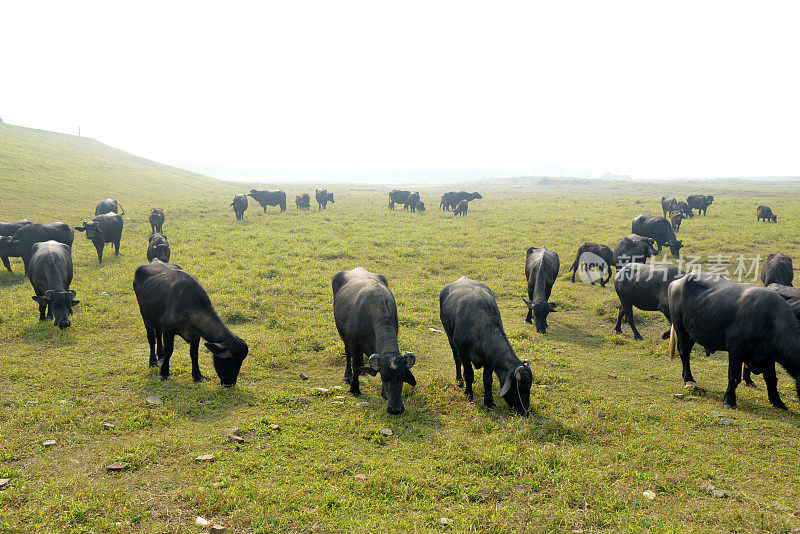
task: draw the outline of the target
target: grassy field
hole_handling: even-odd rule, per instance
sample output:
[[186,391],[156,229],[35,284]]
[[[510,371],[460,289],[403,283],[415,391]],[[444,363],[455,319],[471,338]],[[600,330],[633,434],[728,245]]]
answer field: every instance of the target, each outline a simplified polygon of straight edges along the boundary
[[[73,248],[78,305],[68,331],[40,322],[20,260],[12,260],[13,274],[0,272],[0,478],[12,479],[0,493],[0,532],[197,532],[195,516],[216,520],[231,532],[785,532],[800,524],[800,406],[786,374],[779,371],[779,390],[791,411],[785,414],[770,407],[760,376],[758,390],[739,388],[739,411],[722,410],[728,355],[694,352],[693,374],[709,394],[676,399],[672,394],[684,392],[679,361],[670,361],[660,335],[667,323],[658,313],[636,313],[645,341],[635,342],[626,324],[622,336],[613,333],[617,302],[614,289],[569,282],[567,272],[579,244],[586,240],[610,244],[630,232],[630,219],[640,213],[660,214],[661,194],[713,193],[717,198],[706,216],[684,222],[680,233],[687,254],[753,255],[781,251],[796,257],[800,208],[797,184],[759,184],[731,181],[706,184],[588,183],[517,180],[464,186],[483,194],[464,219],[433,209],[421,215],[386,210],[388,187],[327,186],[337,197],[326,212],[267,211],[252,205],[240,223],[228,207],[234,194],[249,190],[251,185],[219,182],[128,155],[90,140],[0,125],[0,219],[79,222],[89,219],[97,201],[111,195],[126,208],[121,254],[99,265],[92,244],[78,233]],[[187,344],[177,339],[170,382],[162,383],[147,365],[148,347],[131,284],[135,267],[145,262],[149,207],[164,207],[173,260],[201,280],[222,318],[251,346],[236,388],[221,389],[207,352],[199,358],[207,383],[192,383]],[[530,418],[516,418],[502,401],[491,412],[483,409],[480,379],[476,383],[476,403],[468,403],[455,383],[452,357],[438,317],[438,292],[462,274],[488,284],[496,294],[508,336],[519,356],[530,360],[534,376]],[[362,378],[363,398],[356,400],[333,387],[343,385],[344,351],[333,322],[330,278],[336,271],[361,266],[387,276],[399,307],[401,349],[415,352],[417,387],[405,389],[403,416],[387,415],[378,378]],[[524,323],[524,250],[534,244],[559,252],[562,268],[551,298],[559,305],[546,336]],[[755,206],[770,204],[780,223],[755,223]],[[420,190],[428,206],[434,209],[443,188]],[[239,426],[246,443],[230,444],[222,432]],[[130,465],[123,473],[106,472],[105,465],[120,461]],[[283,186],[290,198],[314,187]],[[705,484],[727,491],[728,497],[713,498]],[[201,453],[217,456],[211,464],[193,461]],[[149,396],[160,397],[162,405],[147,405]]]

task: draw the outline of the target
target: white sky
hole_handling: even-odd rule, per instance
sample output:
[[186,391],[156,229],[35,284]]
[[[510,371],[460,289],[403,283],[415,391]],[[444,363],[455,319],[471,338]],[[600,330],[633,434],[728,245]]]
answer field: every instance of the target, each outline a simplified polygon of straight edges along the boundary
[[85,135],[159,162],[202,168],[259,169],[276,174],[358,176],[367,179],[390,175],[563,175],[598,176],[607,171],[641,178],[800,175],[800,37],[797,2],[440,2],[430,1],[134,2],[1,2],[0,7],[0,118],[14,124]]

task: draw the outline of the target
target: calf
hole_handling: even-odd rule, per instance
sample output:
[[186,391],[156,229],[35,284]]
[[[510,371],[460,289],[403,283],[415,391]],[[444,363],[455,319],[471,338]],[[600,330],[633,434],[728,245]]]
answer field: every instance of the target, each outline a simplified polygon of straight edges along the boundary
[[222,385],[228,387],[235,386],[243,362],[249,351],[247,343],[232,333],[216,313],[205,290],[195,278],[174,264],[167,264],[155,259],[151,263],[136,268],[133,285],[150,347],[149,365],[155,368],[158,364],[156,356],[161,359],[160,380],[167,381],[170,374],[170,361],[174,348],[174,339],[177,334],[188,343],[192,367],[192,376],[195,382],[204,382],[198,363],[198,352],[200,339],[205,339],[205,345],[212,354],[214,367]]
[[[7,236],[11,236],[20,228],[27,225],[32,224],[32,221],[25,219],[20,221],[10,222],[0,222],[0,237]],[[12,272],[8,256],[1,256],[0,259],[8,272]]]
[[237,220],[243,220],[244,214],[248,207],[248,200],[246,195],[242,194],[237,194],[234,198],[230,206],[234,209],[235,214]]
[[790,257],[781,253],[769,254],[761,269],[760,278],[765,287],[774,283],[786,286],[792,286],[793,274],[793,268],[792,261]]
[[692,210],[688,203],[683,201],[678,201],[676,207],[676,211],[681,213],[687,218],[693,218],[694,215]]
[[315,197],[317,202],[319,206],[319,210],[327,209],[327,202],[335,203],[333,193],[328,193],[326,189],[317,189],[315,192]]
[[661,202],[662,209],[664,218],[669,213],[677,209],[677,200],[673,197],[662,197]]
[[757,221],[761,222],[762,218],[765,223],[771,221],[777,223],[777,216],[773,214],[770,208],[766,206],[760,205],[757,209]]
[[453,210],[454,216],[466,216],[468,209],[468,200],[461,200],[458,204]]
[[409,206],[412,213],[416,212],[417,210],[424,211],[424,204],[420,201],[420,197],[419,192],[414,192],[408,196],[407,202],[405,203],[404,208],[408,210]]
[[[101,215],[107,213],[113,213],[117,214],[124,215],[124,209],[116,200],[109,198],[101,201],[96,205],[95,215]],[[121,213],[118,212],[121,210]]]
[[779,294],[772,290],[750,284],[736,283],[715,275],[692,273],[672,283],[667,291],[672,325],[670,337],[670,357],[674,358],[677,347],[683,366],[683,378],[687,385],[697,387],[690,369],[690,352],[696,342],[710,351],[723,350],[729,352],[728,385],[724,398],[724,407],[736,409],[736,389],[741,380],[742,365],[746,365],[755,374],[763,373],[770,403],[777,408],[786,409],[778,393],[775,363],[779,363],[795,381],[796,389],[800,397],[800,329],[790,307]]
[[687,197],[687,203],[690,208],[698,210],[698,213],[702,212],[704,216],[707,214],[707,208],[713,203],[714,197],[711,195],[691,195]]
[[677,210],[673,210],[670,214],[670,221],[672,229],[676,232],[679,231],[681,222],[685,219],[685,215]]
[[[630,263],[618,271],[614,278],[614,284],[620,303],[618,318],[615,328],[615,332],[622,333],[621,325],[624,316],[630,326],[636,340],[643,340],[634,323],[633,312],[633,306],[645,311],[659,311],[671,322],[667,292],[670,283],[685,275],[682,271],[673,265],[645,265],[638,263]],[[667,339],[671,332],[667,330],[662,335],[662,339]]]
[[[350,393],[355,396],[361,395],[358,374],[365,372],[373,376],[380,373],[382,384],[381,396],[388,401],[387,412],[395,415],[403,412],[402,389],[403,381],[414,386],[416,381],[411,369],[415,363],[415,356],[411,353],[400,354],[397,340],[398,322],[396,303],[386,278],[359,267],[349,271],[340,271],[333,276],[332,281],[334,315],[336,326],[345,348],[346,366],[344,380],[350,384]],[[363,366],[363,355],[369,355],[367,366]]]
[[[578,249],[575,260],[570,268],[568,272],[572,271],[572,276],[571,280],[574,284],[576,274],[582,265],[588,273],[592,266],[597,268],[601,274],[599,278],[601,287],[605,287],[612,275],[613,253],[609,247],[595,243],[589,242],[585,242]],[[607,276],[604,280],[602,275],[607,272]],[[595,281],[593,278],[590,284],[594,285]]]
[[39,321],[43,321],[49,318],[54,320],[54,324],[63,330],[71,325],[69,317],[72,313],[72,308],[80,302],[75,300],[76,292],[69,289],[73,274],[73,266],[70,247],[62,243],[50,240],[33,244],[29,266],[29,278],[36,295],[31,298],[39,304]]
[[395,204],[404,204],[404,209],[407,209],[408,198],[411,192],[406,190],[399,190],[393,189],[389,194],[389,209],[394,210],[395,208]]
[[285,192],[281,190],[271,191],[266,190],[262,191],[252,189],[248,195],[261,205],[261,206],[266,214],[266,206],[280,206],[280,212],[286,212],[286,196]]
[[301,195],[296,195],[295,201],[296,203],[296,208],[299,209],[310,210],[310,195],[307,193],[305,193]]
[[632,233],[647,237],[652,238],[658,247],[656,254],[660,254],[662,246],[668,246],[673,256],[679,257],[682,245],[682,241],[678,240],[671,226],[670,222],[663,217],[646,215],[642,214],[633,219],[632,224]]
[[614,264],[618,270],[628,263],[646,263],[648,258],[656,256],[656,252],[653,239],[634,234],[621,238],[615,247],[614,252]]
[[530,247],[526,252],[526,258],[525,273],[528,287],[527,292],[529,300],[522,299],[528,308],[525,322],[531,324],[534,317],[537,333],[546,333],[548,326],[546,319],[548,314],[554,311],[555,303],[548,303],[552,289],[560,268],[559,255],[545,248]]
[[[527,361],[521,361],[515,353],[504,331],[500,314],[494,295],[487,285],[463,277],[444,287],[439,296],[440,318],[452,350],[456,368],[456,379],[460,387],[464,387],[464,379],[466,379],[466,395],[471,402],[473,395],[474,369],[483,367],[484,403],[487,408],[494,407],[492,388],[493,372],[497,375],[501,387],[499,395],[520,415],[528,415],[532,374]],[[463,365],[463,379],[461,371]]]
[[160,208],[152,208],[149,215],[149,222],[151,226],[151,234],[162,233],[162,227],[165,220],[164,210]]
[[165,235],[157,233],[150,236],[146,255],[149,262],[157,259],[165,263],[169,263],[171,252],[170,246]]
[[53,240],[71,247],[74,239],[74,231],[66,224],[60,221],[46,224],[27,224],[18,229],[13,235],[0,237],[0,257],[22,257],[25,273],[28,274],[28,268],[31,256],[31,249],[35,243]]
[[113,213],[108,213],[96,216],[89,222],[83,221],[83,226],[73,228],[77,231],[82,232],[86,231],[86,239],[92,241],[96,249],[98,256],[98,261],[102,263],[103,250],[106,243],[112,243],[115,248],[115,255],[118,255],[123,227],[123,220],[121,216]]

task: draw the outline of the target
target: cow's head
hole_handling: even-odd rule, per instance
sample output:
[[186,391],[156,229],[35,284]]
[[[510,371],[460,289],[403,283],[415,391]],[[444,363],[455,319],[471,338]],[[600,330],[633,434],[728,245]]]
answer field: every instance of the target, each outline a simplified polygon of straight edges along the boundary
[[101,226],[98,222],[93,220],[88,222],[83,221],[83,226],[73,228],[77,231],[82,232],[86,231],[86,236],[88,240],[94,240],[95,236],[104,237],[104,232]]
[[335,203],[334,199],[334,195],[333,193],[329,193],[328,195],[328,199],[331,203]]
[[15,244],[12,236],[2,236],[0,239],[0,252],[10,251],[14,248]]
[[417,209],[418,211],[423,212],[426,210],[424,202],[420,201],[418,204]]
[[169,263],[170,258],[171,254],[170,245],[162,243],[154,246],[154,259],[157,259],[165,263]]
[[231,336],[228,340],[220,343],[205,343],[205,346],[212,352],[214,367],[223,386],[230,387],[235,386],[242,363],[249,351],[249,347],[245,341],[235,336]]
[[536,329],[538,333],[546,334],[547,324],[546,319],[549,313],[557,311],[555,309],[556,304],[552,302],[538,301],[534,303],[523,298],[524,302],[533,313]]
[[473,199],[482,199],[482,195],[481,194],[477,192],[473,192],[472,195]]
[[682,241],[677,239],[668,243],[667,244],[669,247],[671,254],[676,257],[680,257],[680,250],[682,247]]
[[49,307],[49,311],[48,316],[52,315],[55,325],[64,330],[71,325],[68,315],[72,315],[72,307],[77,305],[79,301],[75,299],[76,293],[74,290],[64,291],[59,291],[47,290],[44,296],[34,296],[31,298],[41,305],[45,305]]
[[527,359],[523,364],[511,369],[503,379],[500,392],[500,396],[504,398],[508,405],[520,415],[527,416],[529,412],[530,392],[532,385],[532,374]]
[[407,352],[402,355],[398,354],[388,354],[382,355],[374,354],[369,357],[368,364],[360,370],[374,376],[380,373],[382,384],[381,396],[388,401],[387,410],[388,414],[397,415],[403,413],[404,407],[402,400],[402,387],[403,381],[415,387],[416,380],[410,369],[415,365],[415,357],[413,353]]
[[249,193],[246,195],[254,198],[259,192],[258,190],[252,189],[251,189]]

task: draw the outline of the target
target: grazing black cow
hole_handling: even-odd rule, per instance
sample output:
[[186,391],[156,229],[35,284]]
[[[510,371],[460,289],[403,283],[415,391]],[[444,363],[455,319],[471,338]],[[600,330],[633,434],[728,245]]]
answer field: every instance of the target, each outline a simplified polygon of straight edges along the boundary
[[672,325],[670,340],[670,357],[674,358],[677,346],[683,366],[683,378],[687,386],[697,387],[690,368],[690,352],[696,342],[710,351],[722,350],[729,352],[728,385],[724,399],[724,407],[736,409],[736,388],[741,380],[742,365],[746,365],[755,374],[763,373],[770,403],[777,408],[786,409],[778,394],[775,362],[779,363],[795,381],[796,389],[800,397],[800,329],[790,307],[779,294],[772,290],[750,284],[736,283],[715,275],[692,273],[672,283],[667,291]]
[[96,205],[95,215],[101,215],[107,213],[113,213],[117,214],[124,215],[124,209],[116,200],[109,198],[101,201]]
[[[10,222],[0,222],[0,237],[7,236],[11,236],[20,228],[27,225],[32,224],[32,221],[25,219],[20,221]],[[9,272],[12,272],[8,256],[1,256],[2,263]]]
[[632,224],[632,232],[635,234],[652,238],[658,246],[656,254],[660,253],[662,246],[668,246],[672,255],[678,257],[682,246],[682,241],[678,240],[670,223],[667,219],[663,217],[646,215],[642,214],[633,219]]
[[136,269],[133,285],[146,331],[150,349],[149,366],[156,367],[159,359],[163,359],[160,370],[160,380],[169,380],[170,370],[170,360],[174,347],[174,339],[177,334],[188,343],[192,367],[192,376],[195,382],[202,382],[204,378],[198,364],[198,350],[201,337],[206,341],[205,345],[213,355],[213,364],[222,385],[230,387],[236,384],[242,363],[249,351],[247,343],[232,333],[217,314],[206,292],[196,279],[176,265],[164,263],[157,259]]
[[705,216],[707,213],[707,208],[713,203],[714,197],[711,195],[689,195],[687,198],[687,202],[688,206],[692,209],[697,209],[699,214],[701,211]]
[[[576,258],[568,272],[572,272],[571,282],[575,283],[575,277],[582,265],[587,272],[593,267],[597,268],[601,273],[599,279],[601,287],[605,287],[606,284],[612,276],[613,254],[612,250],[607,246],[590,242],[585,242],[579,248],[576,255]],[[604,280],[602,275],[607,272],[607,276]],[[590,283],[594,286],[594,280]]]
[[470,193],[463,191],[458,192],[448,192],[443,195],[441,199],[440,206],[441,209],[446,210],[456,209],[462,200],[466,200],[468,202],[477,199],[482,199],[482,196],[477,192]]
[[[674,265],[646,265],[639,263],[628,263],[625,267],[618,271],[614,278],[614,284],[620,303],[618,318],[615,328],[615,332],[622,333],[621,325],[624,316],[630,326],[636,340],[643,339],[636,327],[633,318],[633,307],[648,311],[659,311],[671,322],[667,292],[670,283],[686,274]],[[662,335],[662,339],[667,339],[671,332],[667,330]]]
[[466,216],[468,209],[469,205],[467,200],[461,200],[458,204],[453,210],[454,216]]
[[154,260],[152,259],[157,259],[165,263],[169,263],[171,252],[170,246],[165,235],[157,233],[150,236],[146,255],[149,262]]
[[[515,353],[504,331],[500,314],[494,295],[487,285],[463,277],[444,287],[440,293],[440,318],[452,350],[456,368],[456,377],[459,387],[464,387],[464,378],[466,382],[465,393],[469,400],[473,400],[474,369],[483,367],[484,403],[487,408],[495,407],[492,392],[492,373],[497,374],[501,389],[499,394],[519,415],[528,415],[532,374],[527,361],[521,361]],[[463,365],[463,378],[460,370]]]
[[677,209],[677,200],[673,197],[662,197],[661,202],[662,209],[664,218],[669,213]]
[[648,258],[656,256],[656,252],[653,239],[635,234],[621,238],[615,247],[613,256],[614,264],[618,270],[630,262],[637,263],[646,263]]
[[765,287],[774,283],[786,286],[792,286],[793,274],[793,268],[792,261],[790,257],[781,253],[769,254],[761,269],[760,278]]
[[315,197],[317,202],[319,206],[319,210],[326,209],[328,202],[335,203],[333,193],[328,193],[326,189],[317,189],[315,192]]
[[0,237],[0,257],[21,257],[24,265],[25,274],[28,274],[28,269],[32,248],[35,243],[53,240],[71,247],[74,239],[74,231],[66,224],[60,221],[46,224],[27,224],[18,229],[13,235]]
[[75,300],[76,292],[70,289],[73,273],[73,265],[70,247],[60,242],[50,240],[33,244],[29,266],[29,278],[36,295],[31,298],[39,304],[39,321],[43,321],[49,318],[54,320],[54,324],[62,329],[69,327],[71,323],[68,316],[72,314],[72,308],[80,302]]
[[772,283],[767,286],[767,288],[779,294],[789,305],[799,324],[800,322],[800,288],[795,288],[791,286],[782,285],[777,283]]
[[301,195],[296,195],[295,201],[296,203],[296,208],[299,209],[310,210],[310,196],[308,193],[304,193]]
[[152,208],[149,215],[149,222],[151,226],[151,234],[162,233],[162,227],[165,220],[164,212],[162,208]]
[[427,210],[426,209],[424,202],[420,201],[417,205],[416,207],[416,211],[420,213],[421,213]]
[[[396,303],[386,278],[359,267],[349,271],[340,271],[333,276],[332,281],[334,315],[337,329],[345,347],[346,359],[345,382],[350,383],[350,393],[355,396],[361,395],[358,374],[365,372],[373,376],[380,373],[382,384],[381,396],[388,401],[387,412],[395,415],[403,412],[402,389],[403,381],[413,386],[417,383],[410,369],[415,365],[415,356],[411,353],[400,354],[397,340],[398,322]],[[368,355],[368,365],[363,366],[363,355]]]
[[266,206],[280,206],[280,212],[286,212],[286,196],[285,192],[281,190],[271,191],[264,190],[263,192],[255,189],[251,189],[250,193],[247,194],[262,206],[264,213],[266,213]]
[[405,209],[407,210],[408,198],[412,192],[405,190],[395,190],[397,189],[390,191],[389,196],[389,209],[394,210],[395,208],[395,204],[403,204]]
[[671,226],[675,232],[679,231],[682,220],[686,218],[684,214],[674,209],[670,214],[670,220]]
[[523,299],[528,308],[525,322],[531,324],[534,317],[537,333],[546,333],[548,326],[546,319],[549,313],[555,311],[555,303],[548,302],[552,289],[560,268],[559,255],[545,248],[530,247],[526,252],[525,274],[528,284],[527,294],[529,300]]
[[108,213],[96,216],[89,222],[83,221],[83,226],[73,228],[77,231],[86,232],[86,239],[92,241],[96,249],[98,256],[98,261],[102,263],[103,250],[105,243],[112,243],[115,248],[115,255],[118,255],[123,227],[123,220],[121,216],[113,213]]
[[411,212],[414,213],[419,210],[420,211],[425,211],[424,204],[420,200],[419,192],[415,192],[408,196],[407,201],[404,206],[404,210],[410,208]]
[[692,209],[688,204],[689,203],[682,201],[677,202],[676,210],[685,216],[685,218],[693,218],[694,215]]
[[234,209],[235,214],[237,220],[243,220],[244,214],[248,207],[248,200],[246,195],[242,194],[236,194],[230,206]]
[[777,216],[772,213],[771,208],[766,206],[760,205],[757,209],[757,221],[761,221],[763,219],[764,222],[768,222],[771,221],[777,223]]

